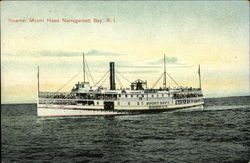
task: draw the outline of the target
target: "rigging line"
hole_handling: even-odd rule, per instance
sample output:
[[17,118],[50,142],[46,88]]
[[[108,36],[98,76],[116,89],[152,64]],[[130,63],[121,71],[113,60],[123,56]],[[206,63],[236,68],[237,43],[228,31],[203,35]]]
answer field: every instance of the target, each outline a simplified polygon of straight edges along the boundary
[[152,87],[153,89],[155,86],[160,80],[164,74],[163,72],[160,77],[158,79],[154,84]]
[[95,86],[101,81],[103,80],[108,73],[110,71],[107,71],[103,77],[95,84],[93,85]]
[[89,75],[92,80],[93,84],[95,83],[92,75],[90,69],[86,60],[85,58],[85,60],[87,68],[88,72],[89,70]]
[[88,81],[89,83],[89,76],[86,70],[87,83]]
[[87,67],[87,62],[85,58],[85,65],[86,69],[85,67],[86,71],[85,69],[87,80],[89,82],[90,82],[89,79],[89,73]]
[[117,77],[120,83],[122,88],[124,87],[119,77]]
[[104,82],[105,82],[108,77],[108,74],[103,81],[100,86],[102,86]]
[[[86,72],[85,70],[86,76],[86,82],[90,82],[89,79],[89,75],[87,69],[87,65],[86,67]],[[85,64],[86,66],[86,63]]]
[[78,74],[74,76],[65,84],[59,89],[54,93],[55,94],[50,97],[52,97],[53,96],[66,86],[67,84],[80,74],[79,72]]
[[118,76],[119,75],[116,76],[118,83],[119,83],[121,88],[123,88],[123,85]]
[[128,80],[125,76],[123,76],[120,72],[116,71],[118,74],[130,83],[132,83],[132,82]]
[[169,77],[173,80],[175,84],[179,87],[179,84],[170,76],[171,75],[166,72]]

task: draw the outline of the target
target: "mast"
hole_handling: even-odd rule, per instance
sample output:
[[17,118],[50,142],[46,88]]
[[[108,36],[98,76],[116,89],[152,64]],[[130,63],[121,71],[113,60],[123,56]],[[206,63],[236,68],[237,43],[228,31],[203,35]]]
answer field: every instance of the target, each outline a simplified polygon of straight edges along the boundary
[[164,78],[163,85],[166,90],[166,67],[165,54],[164,55]]
[[199,63],[198,69],[199,81],[199,87],[201,90],[201,78],[200,69],[200,65]]
[[36,68],[38,68],[37,71],[37,80],[38,82],[37,85],[38,83],[37,88],[37,92],[38,102],[39,100],[39,95],[40,89],[39,76],[39,66]]
[[83,81],[85,84],[85,60],[84,51],[83,54]]

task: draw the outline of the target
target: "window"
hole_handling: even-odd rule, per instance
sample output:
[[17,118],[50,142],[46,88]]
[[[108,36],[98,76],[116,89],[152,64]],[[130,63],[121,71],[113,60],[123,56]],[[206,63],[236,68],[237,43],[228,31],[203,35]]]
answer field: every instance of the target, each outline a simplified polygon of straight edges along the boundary
[[128,102],[128,105],[130,105],[130,102]]
[[127,95],[124,96],[127,97]]
[[137,97],[138,99],[138,94]]
[[118,96],[119,97],[121,97],[120,93]]
[[130,96],[133,98],[133,95]]
[[99,102],[95,103],[98,105],[99,105]]
[[139,102],[137,102],[137,105],[139,105]]
[[144,95],[141,96],[144,97]]

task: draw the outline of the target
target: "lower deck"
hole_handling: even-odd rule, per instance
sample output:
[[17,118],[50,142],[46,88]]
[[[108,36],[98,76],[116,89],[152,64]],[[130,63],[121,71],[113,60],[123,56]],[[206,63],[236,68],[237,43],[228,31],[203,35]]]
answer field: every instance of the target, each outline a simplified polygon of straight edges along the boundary
[[54,116],[71,116],[92,115],[122,115],[135,114],[156,113],[168,111],[172,110],[188,108],[197,107],[203,108],[204,102],[191,103],[187,104],[177,105],[161,105],[153,106],[141,107],[137,106],[125,107],[121,107],[115,108],[112,102],[107,104],[107,106],[104,105],[103,107],[89,106],[69,105],[64,105],[44,104],[38,104],[37,109],[37,113],[39,117]]
[[152,99],[142,100],[100,100],[80,99],[59,99],[39,98],[38,104],[42,106],[53,106],[69,108],[69,107],[80,108],[98,109],[111,110],[129,110],[134,109],[138,110],[151,109],[162,109],[166,108],[171,107],[186,105],[192,105],[198,103],[204,103],[202,97],[198,97],[194,98],[183,98],[179,99],[167,98]]

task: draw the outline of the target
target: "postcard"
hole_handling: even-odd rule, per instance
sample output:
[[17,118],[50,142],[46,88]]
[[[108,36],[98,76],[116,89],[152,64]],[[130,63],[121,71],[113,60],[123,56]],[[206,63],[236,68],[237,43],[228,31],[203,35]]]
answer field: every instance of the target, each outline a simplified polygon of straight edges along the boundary
[[238,1],[1,1],[1,81],[2,129],[2,162],[48,161],[53,162],[175,162],[249,162],[248,149],[245,143],[249,129],[246,125],[250,107],[249,7],[249,1],[242,0]]

